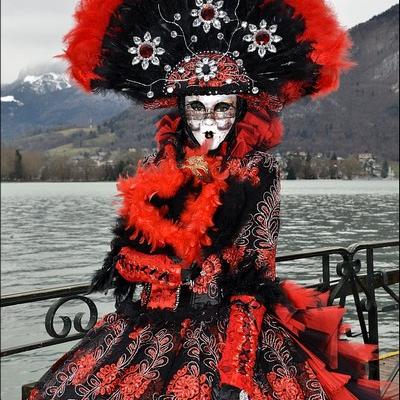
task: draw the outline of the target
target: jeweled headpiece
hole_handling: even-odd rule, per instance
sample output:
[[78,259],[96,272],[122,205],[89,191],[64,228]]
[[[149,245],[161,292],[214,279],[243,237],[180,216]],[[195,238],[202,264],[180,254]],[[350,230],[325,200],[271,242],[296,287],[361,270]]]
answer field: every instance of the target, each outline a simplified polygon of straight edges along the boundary
[[143,102],[150,108],[172,107],[176,105],[178,96],[197,94],[237,94],[249,100],[250,108],[267,108],[278,112],[284,105],[307,95],[315,96],[329,93],[338,87],[340,72],[351,64],[347,57],[350,41],[345,30],[340,27],[334,15],[323,0],[82,0],[75,14],[77,25],[65,38],[67,46],[65,57],[70,63],[70,71],[74,79],[88,91],[113,90]]

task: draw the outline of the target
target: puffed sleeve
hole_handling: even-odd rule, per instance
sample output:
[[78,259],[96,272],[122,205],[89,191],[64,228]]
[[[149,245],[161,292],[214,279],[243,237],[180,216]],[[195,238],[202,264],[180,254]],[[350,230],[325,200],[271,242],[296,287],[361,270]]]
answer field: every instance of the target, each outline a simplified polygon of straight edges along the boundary
[[247,175],[251,178],[245,188],[245,204],[239,220],[239,227],[229,246],[222,250],[221,257],[229,265],[229,272],[226,274],[224,288],[230,299],[230,313],[225,342],[218,367],[220,372],[221,384],[234,386],[244,391],[251,396],[254,392],[254,382],[253,377],[257,354],[259,336],[264,315],[268,306],[280,295],[275,282],[275,259],[279,228],[280,194],[280,174],[278,164],[272,155],[262,152],[255,152],[247,164]]
[[[129,293],[133,293],[137,283],[144,284],[150,284],[155,287],[160,286],[173,293],[171,303],[175,302],[175,293],[181,281],[181,267],[174,260],[161,252],[153,249],[143,237],[140,232],[135,234],[132,228],[127,227],[127,222],[124,217],[120,216],[117,219],[113,232],[114,237],[111,242],[110,249],[104,260],[103,267],[94,274],[92,281],[91,292],[108,290],[114,282],[114,294],[116,298],[117,304],[124,300]],[[143,170],[154,164],[156,157],[155,153],[143,159],[140,165]]]

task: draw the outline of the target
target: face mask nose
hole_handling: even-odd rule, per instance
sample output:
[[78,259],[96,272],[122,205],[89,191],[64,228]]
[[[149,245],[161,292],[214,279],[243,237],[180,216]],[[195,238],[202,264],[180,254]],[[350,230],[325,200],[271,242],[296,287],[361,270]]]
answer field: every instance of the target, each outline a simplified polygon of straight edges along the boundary
[[203,124],[207,126],[214,126],[216,125],[216,121],[209,113],[209,116],[208,114],[204,120],[203,119]]

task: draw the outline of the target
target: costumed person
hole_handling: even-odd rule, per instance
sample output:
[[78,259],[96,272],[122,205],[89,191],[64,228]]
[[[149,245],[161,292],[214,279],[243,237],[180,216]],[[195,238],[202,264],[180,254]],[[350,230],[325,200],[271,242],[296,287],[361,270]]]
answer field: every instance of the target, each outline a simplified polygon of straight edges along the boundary
[[113,286],[116,299],[116,312],[104,316],[74,348],[57,361],[31,391],[30,400],[70,399],[157,400],[221,399],[282,400],[343,400],[379,398],[379,383],[366,378],[365,364],[374,358],[375,346],[352,343],[343,337],[347,328],[341,323],[345,309],[327,304],[329,294],[307,289],[276,277],[275,260],[278,236],[280,173],[276,160],[269,150],[281,142],[282,127],[278,114],[284,106],[306,96],[319,97],[338,88],[340,72],[351,66],[348,56],[350,40],[325,2],[319,0],[82,0],[76,12],[76,26],[67,36],[65,57],[70,62],[70,74],[85,90],[91,92],[116,91],[140,102],[148,109],[175,108],[178,114],[165,116],[157,125],[158,152],[144,159],[133,177],[120,177],[118,183],[121,205],[110,252],[92,282],[93,291],[103,291]]

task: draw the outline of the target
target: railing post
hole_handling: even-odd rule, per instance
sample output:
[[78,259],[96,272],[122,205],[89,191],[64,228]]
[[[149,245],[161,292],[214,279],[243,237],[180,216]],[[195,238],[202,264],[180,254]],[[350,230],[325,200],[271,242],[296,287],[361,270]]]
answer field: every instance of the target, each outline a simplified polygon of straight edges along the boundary
[[361,261],[358,259],[354,260],[354,252],[350,248],[348,253],[344,258],[344,262],[338,263],[336,268],[337,274],[341,279],[339,283],[330,295],[330,301],[333,301],[335,297],[340,297],[339,305],[344,308],[347,296],[347,286],[350,288],[355,304],[357,314],[363,338],[364,343],[369,343],[369,334],[363,314],[363,305],[360,299],[358,285],[361,285],[357,275],[361,269]]
[[[374,252],[372,248],[366,249],[367,275],[367,285],[370,297],[370,299],[367,303],[369,336],[369,343],[379,346],[379,339],[378,320],[378,313],[375,295],[374,280]],[[379,361],[374,361],[369,363],[369,375],[370,379],[379,379],[380,375],[379,366]],[[378,348],[379,353],[379,347]]]
[[322,256],[322,260],[323,274],[322,278],[324,289],[329,288],[330,282],[330,258],[329,254],[325,254]]

